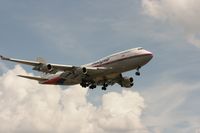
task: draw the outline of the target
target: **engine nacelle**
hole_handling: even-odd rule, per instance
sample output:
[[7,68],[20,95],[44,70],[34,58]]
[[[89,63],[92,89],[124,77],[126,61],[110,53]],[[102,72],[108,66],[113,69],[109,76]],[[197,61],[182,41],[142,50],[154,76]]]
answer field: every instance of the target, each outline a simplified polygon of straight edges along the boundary
[[87,70],[84,66],[82,69],[83,74],[87,74]]
[[47,70],[50,71],[53,69],[52,65],[50,64],[47,65]]
[[47,73],[51,72],[53,69],[52,65],[50,64],[42,64],[38,66],[36,66],[32,69],[35,70]]
[[73,72],[73,74],[77,74],[78,75],[83,74],[87,74],[87,69],[84,67],[80,68],[82,67],[75,69]]
[[131,77],[123,77],[121,82],[121,86],[124,87],[129,88],[133,86],[134,85],[133,81],[135,80]]
[[47,73],[52,71],[53,69],[52,65],[50,64],[45,65],[47,64],[43,65],[40,67],[40,70],[43,72],[47,72]]

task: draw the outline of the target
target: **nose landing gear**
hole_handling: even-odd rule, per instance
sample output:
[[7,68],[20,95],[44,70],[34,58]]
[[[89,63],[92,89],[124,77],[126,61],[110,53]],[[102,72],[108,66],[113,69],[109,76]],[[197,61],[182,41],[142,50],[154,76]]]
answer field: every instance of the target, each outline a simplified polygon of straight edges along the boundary
[[135,75],[140,76],[140,71],[138,70],[142,67],[138,66],[136,70],[137,70],[135,74]]

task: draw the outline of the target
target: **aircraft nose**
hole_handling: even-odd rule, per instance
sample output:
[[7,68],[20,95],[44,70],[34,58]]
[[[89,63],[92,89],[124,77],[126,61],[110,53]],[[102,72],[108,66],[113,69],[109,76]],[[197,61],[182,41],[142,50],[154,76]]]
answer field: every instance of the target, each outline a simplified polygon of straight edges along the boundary
[[153,57],[153,53],[149,51],[145,50],[145,54],[148,55],[149,60],[151,60]]
[[152,59],[153,57],[153,53],[151,52],[149,52],[149,55]]

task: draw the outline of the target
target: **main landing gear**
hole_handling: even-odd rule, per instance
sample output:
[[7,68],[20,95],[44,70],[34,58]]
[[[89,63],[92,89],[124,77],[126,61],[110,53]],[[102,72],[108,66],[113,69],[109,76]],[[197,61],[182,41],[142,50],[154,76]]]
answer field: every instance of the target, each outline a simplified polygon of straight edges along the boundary
[[89,89],[92,89],[96,88],[96,85],[93,84],[89,86]]
[[[82,78],[82,82],[79,84],[84,88],[89,87],[89,89],[93,89],[97,87],[97,86],[94,81],[90,81],[83,79]],[[108,86],[108,83],[103,83],[102,90],[106,90]],[[133,79],[132,78],[132,80],[133,80]]]
[[142,67],[138,66],[136,70],[137,70],[135,74],[135,75],[140,76],[140,71],[138,70]]
[[86,80],[82,79],[82,82],[79,84],[84,88],[89,87],[89,89],[93,89],[97,87],[96,86],[94,82],[89,82]]
[[88,87],[90,85],[88,83],[84,82],[80,83],[80,85],[84,88]]
[[107,88],[105,87],[108,87],[108,84],[104,83],[102,89],[102,90],[106,90]]
[[89,80],[83,79],[82,80],[80,84],[83,88],[85,88],[89,86],[91,84],[87,81]]

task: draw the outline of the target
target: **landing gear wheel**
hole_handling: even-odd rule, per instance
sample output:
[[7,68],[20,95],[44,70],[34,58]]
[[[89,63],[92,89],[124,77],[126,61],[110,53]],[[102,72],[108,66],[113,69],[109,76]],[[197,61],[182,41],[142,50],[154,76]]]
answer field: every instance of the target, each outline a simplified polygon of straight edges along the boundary
[[88,87],[89,85],[89,83],[85,82],[81,82],[80,85],[84,88]]
[[138,66],[139,67],[135,70],[137,70],[135,74],[138,76],[140,76],[140,71],[138,70],[142,67]]
[[132,77],[128,80],[131,82],[135,81],[134,80]]
[[138,76],[140,76],[140,72],[138,70],[135,74]]
[[103,85],[102,90],[106,90],[106,87],[104,86]]
[[131,83],[130,86],[132,87],[134,84],[135,83]]
[[106,90],[107,88],[105,87],[108,87],[108,84],[104,83],[102,89],[102,90]]
[[80,84],[83,88],[85,88],[89,86],[91,84],[87,81],[89,80],[83,79],[82,80]]
[[89,85],[89,89],[93,89],[95,88],[91,85],[90,87]]
[[84,88],[88,87],[87,86],[87,84],[85,83],[80,83],[80,85]]
[[93,85],[89,86],[90,89],[92,89],[96,88],[96,85]]

